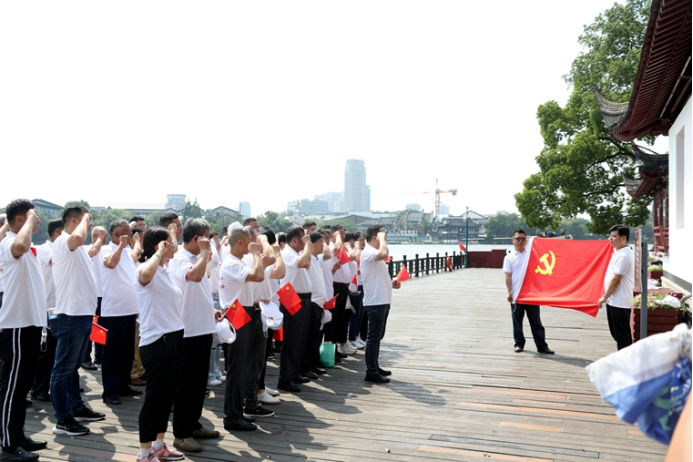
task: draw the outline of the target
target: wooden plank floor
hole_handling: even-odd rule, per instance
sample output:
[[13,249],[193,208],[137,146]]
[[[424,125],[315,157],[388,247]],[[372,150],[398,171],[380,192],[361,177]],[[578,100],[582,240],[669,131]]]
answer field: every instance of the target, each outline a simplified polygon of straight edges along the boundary
[[[558,353],[554,356],[535,354],[530,334],[526,353],[513,353],[512,325],[501,272],[488,269],[468,269],[405,282],[395,294],[381,354],[381,366],[394,371],[390,385],[371,385],[363,381],[365,370],[362,350],[318,381],[305,385],[301,394],[282,393],[282,404],[272,407],[277,416],[259,420],[259,431],[244,433],[229,433],[223,430],[223,387],[215,388],[205,404],[203,425],[222,431],[221,439],[201,441],[205,452],[187,456],[192,461],[270,460],[275,461],[388,461],[489,460],[522,462],[611,460],[616,461],[662,461],[667,448],[643,436],[637,428],[618,421],[609,405],[602,401],[589,381],[583,366],[615,350],[615,344],[609,334],[604,312],[595,319],[581,313],[549,308],[541,310],[549,346]],[[126,398],[123,405],[109,408],[100,401],[100,373],[83,373],[87,401],[95,410],[107,413],[107,420],[88,424],[92,431],[89,435],[73,438],[51,434],[54,421],[51,404],[36,403],[27,412],[27,434],[49,441],[49,449],[40,452],[41,460],[102,461],[134,461],[138,445],[137,422],[141,399]],[[268,366],[268,385],[275,387],[278,370],[276,361]]]

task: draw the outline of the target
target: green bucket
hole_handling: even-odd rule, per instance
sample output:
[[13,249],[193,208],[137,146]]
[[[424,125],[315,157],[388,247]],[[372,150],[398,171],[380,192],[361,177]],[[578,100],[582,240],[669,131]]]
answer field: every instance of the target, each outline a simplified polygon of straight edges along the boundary
[[326,367],[334,367],[335,361],[335,351],[336,345],[333,343],[326,342],[321,344],[320,349],[320,360],[322,364]]

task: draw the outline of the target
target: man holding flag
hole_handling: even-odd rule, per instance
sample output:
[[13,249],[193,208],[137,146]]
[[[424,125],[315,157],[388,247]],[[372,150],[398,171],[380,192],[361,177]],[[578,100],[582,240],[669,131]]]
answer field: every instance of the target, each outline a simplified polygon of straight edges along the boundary
[[511,304],[511,311],[513,320],[514,350],[517,354],[524,350],[525,340],[523,329],[523,319],[526,311],[535,344],[539,353],[554,354],[545,341],[545,330],[541,322],[539,305],[534,305],[515,303],[523,283],[527,269],[530,252],[526,250],[527,238],[524,230],[518,230],[513,233],[512,240],[515,249],[504,258],[503,269],[507,291],[507,299]]

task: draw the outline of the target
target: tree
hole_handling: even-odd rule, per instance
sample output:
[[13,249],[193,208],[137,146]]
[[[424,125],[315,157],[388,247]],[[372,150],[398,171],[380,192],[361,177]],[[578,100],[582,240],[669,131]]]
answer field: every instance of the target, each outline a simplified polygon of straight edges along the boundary
[[126,210],[122,209],[109,209],[111,208],[105,210],[100,214],[94,216],[93,221],[93,226],[103,226],[108,233],[111,222],[117,219],[123,219],[129,221],[132,216],[132,213]]
[[[630,99],[649,15],[650,0],[627,0],[625,4],[616,4],[597,17],[594,23],[585,27],[578,40],[585,49],[574,61],[569,74],[563,77],[567,84],[573,85],[573,91],[565,107],[561,107],[553,100],[538,107],[537,116],[545,146],[536,160],[540,170],[525,180],[523,192],[514,195],[518,209],[529,225],[540,228],[557,228],[562,220],[586,213],[591,217],[591,222],[585,225],[590,232],[604,234],[615,223],[637,226],[644,224],[649,213],[647,206],[651,201],[650,197],[632,198],[625,191],[622,175],[635,176],[636,165],[630,146],[615,139],[605,128],[593,87],[598,87],[608,100],[624,102]],[[651,144],[654,138],[649,137],[644,140]]]
[[524,218],[515,213],[508,213],[504,214],[498,214],[492,217],[486,222],[485,226],[488,242],[493,242],[493,238],[511,237],[514,232],[519,229],[524,230],[527,235],[536,235],[536,230],[533,228],[529,228],[525,222]]
[[202,210],[198,203],[196,198],[192,205],[189,200],[186,203],[183,213],[183,220],[187,220],[189,218],[202,218]]
[[93,213],[90,206],[88,202],[84,200],[75,200],[73,201],[69,201],[65,204],[63,208],[59,213],[58,218],[62,218],[65,209],[71,206],[78,205],[84,206],[89,212],[93,214]]
[[38,215],[40,222],[38,232],[32,236],[32,241],[34,245],[40,245],[44,243],[49,239],[48,230],[48,225],[51,220],[47,216],[44,212],[38,211]]
[[345,218],[335,218],[335,219],[324,221],[317,221],[316,223],[319,227],[327,225],[329,226],[338,225],[342,226],[346,232],[358,232],[358,225],[351,221]]
[[146,222],[148,228],[155,226],[159,226],[159,220],[161,216],[166,212],[164,211],[156,211],[145,217],[145,224]]
[[257,216],[258,224],[263,227],[271,227],[276,233],[281,232],[285,232],[293,223],[287,219],[283,218],[276,212],[271,211],[267,211],[265,214]]
[[433,223],[428,220],[425,216],[423,214],[420,222],[419,233],[422,236],[426,236],[434,227]]

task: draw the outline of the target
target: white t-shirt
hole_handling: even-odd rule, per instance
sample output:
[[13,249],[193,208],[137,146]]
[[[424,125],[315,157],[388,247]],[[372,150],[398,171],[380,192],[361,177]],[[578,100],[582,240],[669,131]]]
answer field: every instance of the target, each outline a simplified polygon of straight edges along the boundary
[[265,268],[264,269],[264,280],[259,283],[255,283],[253,289],[255,301],[256,302],[263,300],[275,300],[279,298],[276,295],[277,289],[276,279],[272,280],[270,276],[275,264],[272,264]]
[[254,302],[253,283],[245,281],[252,270],[239,259],[231,254],[227,254],[222,264],[220,276],[220,284],[219,289],[221,306],[228,309],[237,299],[244,307],[253,306]]
[[104,264],[104,259],[119,247],[116,243],[111,242],[108,246],[103,246],[99,255],[99,265],[103,291],[103,295],[101,309],[101,315],[105,317],[127,316],[139,313],[138,304],[138,300],[135,294],[135,286],[139,284],[136,278],[136,267],[126,247],[122,251],[120,260],[115,269],[107,268]]
[[324,274],[322,262],[315,256],[311,256],[311,265],[309,269],[309,274],[311,281],[311,301],[323,308],[326,301],[326,294],[324,280]]
[[169,266],[169,276],[174,283],[181,291],[183,296],[182,309],[182,318],[185,326],[184,337],[194,337],[214,333],[216,328],[214,303],[210,292],[206,274],[200,282],[186,280],[186,275],[189,269],[199,261],[199,256],[193,254],[181,246]]
[[214,294],[219,292],[219,286],[218,282],[220,277],[221,258],[213,241],[211,241],[210,246],[212,254],[212,258],[208,263],[209,270],[210,268],[209,286],[211,293]]
[[137,282],[135,288],[137,302],[139,307],[140,347],[153,343],[166,334],[185,329],[181,314],[182,294],[180,290],[170,279],[166,268],[159,266],[153,279],[145,286]]
[[633,292],[635,281],[635,272],[634,267],[635,263],[634,254],[631,247],[627,246],[613,253],[605,276],[604,285],[604,291],[607,288],[614,274],[622,275],[622,278],[615,292],[605,301],[608,305],[619,308],[630,309],[633,302]]
[[56,304],[55,286],[53,278],[52,268],[53,264],[53,251],[52,249],[53,243],[49,240],[37,248],[37,257],[41,267],[46,293],[46,304],[48,309],[55,308]]
[[361,254],[361,267],[364,291],[363,302],[363,306],[370,306],[390,304],[392,295],[392,282],[388,270],[387,265],[384,260],[376,261],[375,258],[377,250],[368,242]]
[[[348,263],[346,264],[342,264],[340,268],[334,273],[333,278],[334,282],[349,284],[353,278],[354,274],[352,273]],[[338,260],[337,256],[337,252],[334,251],[335,244],[332,242],[330,242],[329,246],[335,260]]]
[[91,258],[92,264],[92,269],[94,274],[94,278],[96,283],[97,297],[103,297],[103,287],[101,277],[101,272],[99,263],[102,261],[102,253],[103,246],[95,256]]
[[97,300],[96,286],[91,261],[84,247],[80,245],[71,252],[68,246],[69,233],[63,231],[53,244],[53,263],[54,279],[56,290],[56,305],[55,314],[65,314],[71,316],[93,316],[96,310]]
[[324,277],[325,295],[327,300],[328,300],[334,297],[334,291],[332,269],[334,265],[337,260],[333,254],[330,259],[326,261],[323,260],[323,256],[321,255],[318,257],[322,263],[323,273]]
[[348,265],[350,274],[351,274],[351,277],[349,281],[350,285],[353,281],[356,275],[357,279],[356,285],[358,285],[358,265],[356,261],[351,261],[346,265]]
[[524,251],[520,253],[513,249],[510,253],[505,256],[503,264],[503,273],[511,273],[511,290],[514,304],[520,292],[526,274],[528,262],[530,254],[532,240],[529,239]]
[[46,327],[47,321],[46,293],[39,263],[34,248],[15,259],[11,251],[11,246],[18,235],[8,230],[5,238],[0,243],[0,278],[2,278],[4,290],[3,303],[0,313],[0,329],[9,328],[19,328],[31,326]]
[[297,253],[293,248],[288,245],[287,244],[281,252],[281,255],[284,260],[286,271],[285,277],[281,280],[280,285],[281,287],[290,282],[298,294],[309,293],[311,292],[311,283],[308,271],[304,268],[299,268],[298,264],[301,254]]

